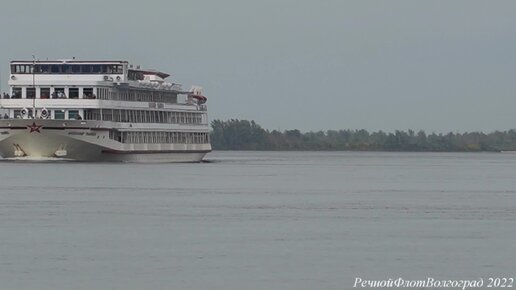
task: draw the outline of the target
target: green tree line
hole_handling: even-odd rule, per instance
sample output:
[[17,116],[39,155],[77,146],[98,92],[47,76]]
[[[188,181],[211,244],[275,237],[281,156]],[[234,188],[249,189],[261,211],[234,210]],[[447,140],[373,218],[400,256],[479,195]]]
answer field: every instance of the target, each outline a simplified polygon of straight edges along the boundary
[[416,132],[412,130],[404,131],[385,132],[381,131],[371,132],[364,130],[332,130],[302,133],[298,130],[286,130],[282,132],[275,130],[270,131],[263,128],[254,121],[231,119],[226,121],[220,120],[212,121],[211,143],[215,150],[344,150],[367,151],[419,151],[452,152],[499,151],[516,151],[516,130],[502,131],[497,131],[489,133],[473,132],[438,134],[434,133],[428,134],[423,131]]

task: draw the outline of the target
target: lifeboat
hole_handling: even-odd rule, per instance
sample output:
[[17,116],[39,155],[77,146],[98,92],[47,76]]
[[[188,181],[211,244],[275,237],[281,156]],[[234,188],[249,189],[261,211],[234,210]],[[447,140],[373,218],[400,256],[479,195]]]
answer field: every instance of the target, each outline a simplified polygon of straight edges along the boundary
[[207,99],[208,98],[202,95],[192,94],[191,97],[195,99],[196,99],[198,104],[202,104],[206,103]]

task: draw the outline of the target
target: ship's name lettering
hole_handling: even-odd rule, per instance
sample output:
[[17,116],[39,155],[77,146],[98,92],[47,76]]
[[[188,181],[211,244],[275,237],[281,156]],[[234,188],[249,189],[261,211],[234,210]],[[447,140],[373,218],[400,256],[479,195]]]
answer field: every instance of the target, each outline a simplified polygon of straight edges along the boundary
[[1,132],[0,133],[2,135],[6,135],[10,133],[7,131],[3,131]]
[[96,136],[97,134],[93,132],[87,132],[86,135],[89,136]]
[[72,135],[82,135],[80,136],[84,135],[84,132],[70,132],[67,134]]

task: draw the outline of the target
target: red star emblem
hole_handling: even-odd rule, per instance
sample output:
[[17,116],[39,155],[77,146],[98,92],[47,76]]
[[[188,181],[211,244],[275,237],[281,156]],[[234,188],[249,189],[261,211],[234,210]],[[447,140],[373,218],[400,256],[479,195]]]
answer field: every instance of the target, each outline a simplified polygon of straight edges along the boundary
[[34,123],[34,121],[32,125],[27,125],[27,128],[31,130],[30,131],[29,133],[36,132],[41,133],[40,130],[42,127],[42,125],[37,125],[38,124]]

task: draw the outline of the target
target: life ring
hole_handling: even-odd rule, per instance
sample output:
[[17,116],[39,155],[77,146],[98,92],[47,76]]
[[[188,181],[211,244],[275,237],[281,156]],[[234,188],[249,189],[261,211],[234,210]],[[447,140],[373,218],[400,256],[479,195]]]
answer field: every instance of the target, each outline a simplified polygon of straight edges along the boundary
[[40,113],[41,118],[46,119],[49,117],[49,111],[45,108],[43,108]]

